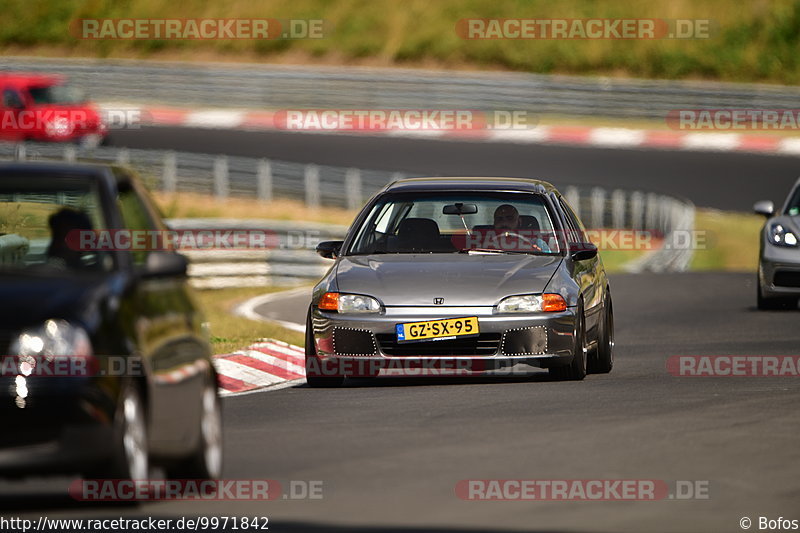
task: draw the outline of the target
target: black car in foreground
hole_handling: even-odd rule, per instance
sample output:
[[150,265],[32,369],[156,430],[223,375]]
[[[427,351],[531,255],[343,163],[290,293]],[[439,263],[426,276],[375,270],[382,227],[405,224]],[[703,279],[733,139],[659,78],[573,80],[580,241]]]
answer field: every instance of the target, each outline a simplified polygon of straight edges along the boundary
[[99,165],[12,163],[0,165],[0,375],[0,475],[4,477],[77,473],[89,478],[146,479],[151,465],[160,464],[171,478],[214,478],[220,476],[222,459],[221,414],[216,375],[202,319],[186,283],[186,260],[176,252],[144,246],[84,246],[80,238],[104,235],[111,238],[124,232],[137,231],[155,235],[166,229],[139,181],[126,169]]

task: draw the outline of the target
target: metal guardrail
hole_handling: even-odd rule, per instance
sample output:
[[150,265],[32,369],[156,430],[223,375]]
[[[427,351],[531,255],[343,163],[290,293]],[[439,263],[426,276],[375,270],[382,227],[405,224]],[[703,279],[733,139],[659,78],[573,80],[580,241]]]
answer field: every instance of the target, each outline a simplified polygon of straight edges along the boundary
[[452,109],[493,110],[520,110],[535,114],[653,118],[664,119],[670,110],[708,108],[795,108],[800,97],[800,88],[769,85],[665,81],[489,72],[428,71],[405,69],[299,67],[262,64],[231,65],[227,64],[197,64],[119,60],[48,59],[24,57],[0,57],[0,71],[25,71],[57,73],[69,76],[75,84],[84,88],[98,101],[152,102],[160,104],[262,109],[303,108]]
[[[102,162],[128,164],[142,175],[150,188],[170,192],[194,192],[214,195],[218,197],[239,196],[269,201],[278,196],[302,200],[309,206],[331,205],[356,209],[368,198],[389,182],[404,176],[402,173],[324,166],[251,158],[152,150],[134,150],[110,147],[83,149],[68,144],[0,143],[0,160],[25,159]],[[665,235],[664,242],[669,245],[675,241],[674,236],[692,233],[695,209],[691,202],[670,196],[618,189],[609,191],[603,188],[567,186],[562,192],[588,227],[644,230]],[[195,283],[202,286],[228,286],[232,283],[262,285],[266,282],[279,283],[278,279],[316,278],[326,269],[312,250],[317,242],[309,240],[304,247],[282,247],[266,252],[248,252],[235,258],[211,252],[193,253],[194,264],[191,273],[196,278]],[[290,230],[312,231],[322,239],[341,237],[345,228],[294,223],[289,224],[270,221],[227,221],[223,219],[195,220],[193,229],[203,229],[196,224],[212,224],[216,229],[237,228],[265,229],[275,232],[285,242]],[[686,270],[693,254],[685,246],[666,246],[631,266],[635,270]],[[246,266],[221,267],[220,263],[250,263]],[[172,221],[180,227],[189,227],[185,221]],[[225,276],[238,277],[240,281],[224,280]],[[224,278],[216,281],[203,281],[199,278]]]

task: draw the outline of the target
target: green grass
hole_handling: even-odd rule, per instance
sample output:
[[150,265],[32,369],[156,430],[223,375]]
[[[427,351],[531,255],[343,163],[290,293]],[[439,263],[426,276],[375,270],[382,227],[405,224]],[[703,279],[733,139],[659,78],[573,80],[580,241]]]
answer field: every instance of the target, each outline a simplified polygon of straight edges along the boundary
[[[0,49],[3,53],[206,60],[439,67],[469,69],[496,69],[546,73],[596,74],[675,79],[695,78],[740,81],[765,81],[791,84],[800,83],[800,0],[770,0],[733,3],[729,0],[623,0],[612,2],[589,0],[403,0],[283,0],[207,2],[203,0],[188,0],[178,3],[161,0],[91,0],[5,0],[2,16],[13,23],[0,25]],[[710,39],[598,40],[464,40],[455,33],[456,22],[463,18],[628,18],[711,19],[714,29]],[[234,18],[325,19],[327,31],[325,39],[267,40],[81,40],[70,33],[70,22],[83,18],[204,18]]]
[[690,268],[696,271],[723,271],[756,272],[758,264],[759,236],[764,223],[764,217],[750,214],[703,209],[697,211],[695,222],[695,229],[705,233],[706,248],[695,251]]
[[214,354],[226,354],[244,348],[261,338],[274,338],[300,346],[304,346],[304,334],[269,323],[251,320],[237,316],[232,313],[234,307],[245,300],[262,294],[284,290],[284,288],[266,287],[251,287],[249,288],[234,288],[196,291],[196,296],[209,324]]

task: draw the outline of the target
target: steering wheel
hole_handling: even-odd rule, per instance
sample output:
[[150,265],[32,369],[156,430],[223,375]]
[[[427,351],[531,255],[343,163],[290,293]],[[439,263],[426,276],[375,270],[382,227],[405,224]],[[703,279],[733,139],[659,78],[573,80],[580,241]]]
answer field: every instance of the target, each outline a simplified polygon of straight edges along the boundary
[[537,245],[530,239],[510,230],[506,230],[501,233],[502,236],[512,236],[522,241],[533,248],[542,249]]

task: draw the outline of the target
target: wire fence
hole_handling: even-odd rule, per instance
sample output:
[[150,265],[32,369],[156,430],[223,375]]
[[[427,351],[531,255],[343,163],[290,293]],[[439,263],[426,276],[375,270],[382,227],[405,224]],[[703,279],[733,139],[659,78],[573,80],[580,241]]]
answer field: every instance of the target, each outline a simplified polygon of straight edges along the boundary
[[794,109],[800,96],[800,88],[757,84],[732,84],[705,82],[681,82],[511,73],[443,72],[403,69],[299,67],[258,64],[237,65],[142,62],[123,60],[48,59],[23,57],[0,57],[0,71],[22,71],[56,73],[68,76],[74,84],[83,88],[97,101],[119,101],[168,105],[266,109],[322,108],[341,109],[452,109],[525,111],[534,115],[598,116],[664,119],[670,111],[678,109],[729,108],[747,109],[778,108]]

